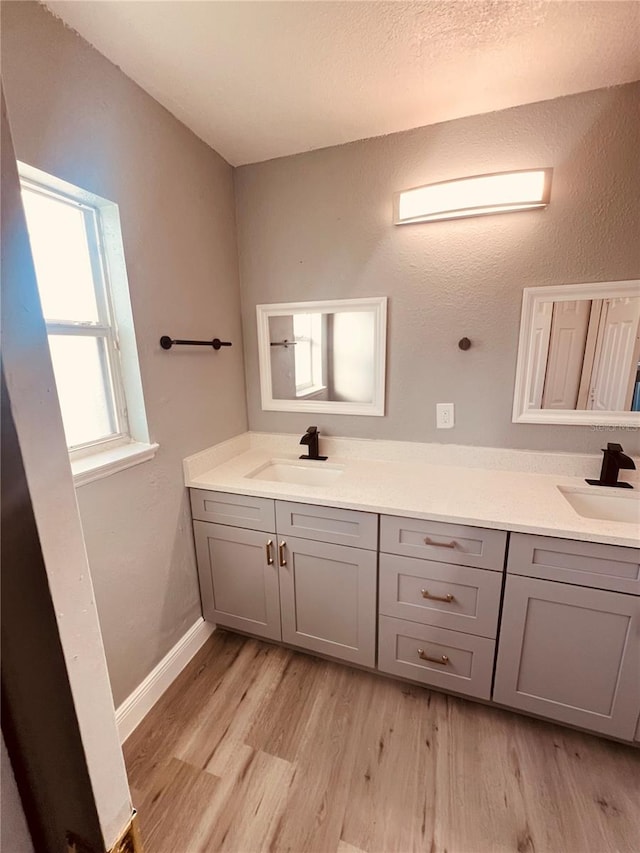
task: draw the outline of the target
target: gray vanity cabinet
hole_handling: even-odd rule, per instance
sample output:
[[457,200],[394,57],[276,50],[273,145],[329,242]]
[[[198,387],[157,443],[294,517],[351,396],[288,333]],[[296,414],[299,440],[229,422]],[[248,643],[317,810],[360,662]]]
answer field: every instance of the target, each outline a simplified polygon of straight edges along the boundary
[[222,626],[274,640],[279,640],[349,662],[374,667],[375,662],[376,602],[378,526],[376,514],[200,490],[191,490],[192,514],[202,601],[205,618]]
[[225,627],[297,647],[441,689],[476,698],[627,741],[640,740],[640,549],[518,533],[510,534],[504,588],[507,533],[497,530],[279,500],[191,489],[191,501],[203,611],[207,619]]
[[223,626],[274,640],[281,640],[279,582],[275,546],[275,502],[269,499],[191,488],[190,493],[197,563],[204,618]]
[[281,626],[278,567],[275,558],[275,533],[238,528],[194,519],[193,524],[203,612],[206,619],[226,627],[274,640],[281,640]]
[[[510,553],[499,642],[493,700],[504,705],[629,741],[633,740],[640,707],[640,597],[593,587],[598,583],[608,584],[621,565],[638,558],[634,549],[615,548],[541,537],[514,535]],[[564,582],[524,576],[525,566],[524,555],[528,555],[529,572],[554,577],[560,574]],[[590,585],[580,586],[565,582],[578,578]]]

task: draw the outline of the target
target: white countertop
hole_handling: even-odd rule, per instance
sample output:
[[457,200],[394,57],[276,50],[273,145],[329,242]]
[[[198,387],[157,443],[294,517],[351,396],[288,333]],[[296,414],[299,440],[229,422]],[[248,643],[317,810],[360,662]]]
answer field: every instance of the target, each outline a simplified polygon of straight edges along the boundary
[[[501,451],[483,448],[462,448],[394,442],[361,442],[345,439],[321,440],[321,452],[328,452],[330,465],[345,465],[343,474],[328,486],[302,485],[254,479],[247,476],[273,459],[295,461],[304,449],[297,446],[298,437],[245,434],[185,460],[185,484],[190,487],[410,517],[625,546],[640,546],[640,524],[635,524],[586,518],[574,511],[557,486],[587,488],[583,477],[599,475],[598,457],[572,457],[567,454],[530,454],[520,451]],[[638,472],[623,471],[620,477],[638,485]],[[540,473],[510,468],[554,469],[554,464],[560,473]],[[486,467],[468,467],[471,458]],[[440,457],[445,464],[437,464],[427,459]],[[381,445],[391,445],[386,459]],[[586,469],[577,476],[572,471]]]

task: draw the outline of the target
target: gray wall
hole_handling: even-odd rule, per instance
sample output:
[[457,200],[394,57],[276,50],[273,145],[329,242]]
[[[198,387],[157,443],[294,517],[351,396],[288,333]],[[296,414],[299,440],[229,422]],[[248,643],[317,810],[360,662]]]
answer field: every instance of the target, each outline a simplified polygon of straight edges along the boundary
[[[180,471],[183,457],[246,430],[232,168],[228,164],[90,46],[34,2],[2,3],[2,73],[17,158],[119,203],[144,393],[151,437],[161,445],[156,459],[82,487],[77,492],[115,701],[119,705],[201,614],[188,505]],[[198,338],[222,337],[235,345],[216,353],[209,349],[162,351],[157,341],[162,334]]]
[[[605,438],[593,428],[511,424],[511,413],[522,289],[531,286],[640,277],[640,217],[638,195],[640,183],[640,85],[632,84],[454,121],[420,129],[239,168],[235,174],[249,421],[252,430],[302,432],[311,421],[327,434],[551,450],[597,451]],[[378,418],[262,412],[260,408],[255,313],[256,303],[389,295],[387,416]],[[555,167],[551,203],[547,210],[437,223],[394,227],[391,222],[394,191],[460,176],[539,166]],[[435,402],[455,402],[457,426],[450,430],[435,430]],[[630,446],[638,438],[618,430],[605,435]],[[473,341],[472,350],[461,352],[456,343],[464,335]]]

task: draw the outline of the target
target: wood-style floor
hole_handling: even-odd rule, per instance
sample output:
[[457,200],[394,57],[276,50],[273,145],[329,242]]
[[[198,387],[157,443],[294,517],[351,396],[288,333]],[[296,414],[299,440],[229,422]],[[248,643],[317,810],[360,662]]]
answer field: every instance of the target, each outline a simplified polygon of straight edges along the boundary
[[135,805],[139,810],[145,853],[168,853],[286,851],[293,853],[407,853],[412,850],[427,853],[607,853],[640,852],[640,750],[377,676],[233,634],[217,631],[127,741],[125,755]]

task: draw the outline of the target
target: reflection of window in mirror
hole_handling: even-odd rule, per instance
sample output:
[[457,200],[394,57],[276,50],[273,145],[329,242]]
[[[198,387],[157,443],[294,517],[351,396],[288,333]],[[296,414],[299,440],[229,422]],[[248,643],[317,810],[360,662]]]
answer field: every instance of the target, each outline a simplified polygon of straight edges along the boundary
[[270,349],[272,379],[274,398],[359,403],[372,403],[374,399],[376,375],[375,366],[375,343],[376,317],[372,311],[343,311],[339,312],[304,312],[269,318]]
[[529,408],[586,411],[640,411],[640,389],[638,384],[640,348],[640,297],[547,302],[538,303],[534,321],[535,349]]
[[293,332],[295,344],[295,389],[297,398],[309,397],[319,395],[326,390],[323,379],[326,372],[326,315],[319,313],[302,313],[293,315]]

